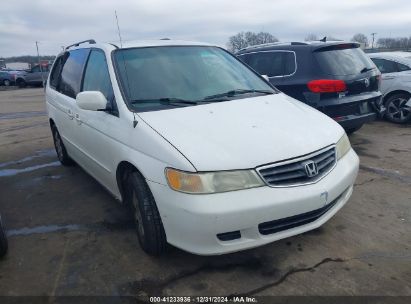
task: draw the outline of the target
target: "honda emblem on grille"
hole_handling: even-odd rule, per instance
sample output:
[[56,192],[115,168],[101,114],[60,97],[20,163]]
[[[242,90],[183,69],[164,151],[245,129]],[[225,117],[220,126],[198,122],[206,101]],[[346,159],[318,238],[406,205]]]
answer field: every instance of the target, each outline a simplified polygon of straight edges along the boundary
[[317,165],[314,161],[310,160],[307,161],[303,163],[303,164],[307,177],[313,177],[317,175],[318,175],[318,169]]

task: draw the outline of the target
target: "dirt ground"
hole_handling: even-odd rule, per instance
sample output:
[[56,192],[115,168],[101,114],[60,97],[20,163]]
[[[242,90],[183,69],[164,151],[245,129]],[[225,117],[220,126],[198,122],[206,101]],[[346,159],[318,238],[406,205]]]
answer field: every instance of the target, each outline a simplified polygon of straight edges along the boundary
[[94,180],[79,167],[66,168],[59,164],[54,151],[45,108],[44,94],[42,88],[0,91],[0,212],[6,226],[9,239],[9,253],[0,263],[0,295],[111,295],[164,296],[208,295],[247,295],[252,296],[279,295],[362,295],[411,296],[411,125],[397,125],[382,121],[369,124],[350,137],[353,146],[361,159],[361,168],[352,197],[345,207],[320,229],[254,249],[229,255],[209,257],[196,256],[173,248],[168,255],[158,258],[149,257],[139,247],[131,218],[127,210],[116,201]]

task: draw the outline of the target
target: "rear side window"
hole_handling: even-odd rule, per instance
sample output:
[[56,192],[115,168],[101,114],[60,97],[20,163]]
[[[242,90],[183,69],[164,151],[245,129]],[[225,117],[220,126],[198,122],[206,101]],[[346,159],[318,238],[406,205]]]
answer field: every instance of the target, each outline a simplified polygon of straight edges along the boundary
[[255,70],[261,75],[266,75],[269,77],[281,76],[285,76],[290,75],[294,73],[296,69],[295,58],[295,52],[275,51],[267,51],[265,52],[258,52],[242,55],[240,57],[241,59]]
[[364,53],[360,48],[344,48],[340,45],[335,45],[337,46],[328,47],[314,51],[314,56],[316,57],[317,61],[323,72],[330,75],[339,76],[353,75],[360,74],[364,70],[376,68],[372,62]]
[[114,100],[114,95],[108,69],[108,67],[105,55],[102,51],[98,50],[92,50],[90,54],[85,72],[82,91],[100,91],[106,98],[110,102]]
[[81,80],[85,62],[90,51],[89,49],[78,49],[69,52],[64,64],[61,74],[60,81],[58,89],[61,93],[73,98],[79,93],[81,85]]
[[389,73],[398,72],[398,70],[397,63],[393,61],[380,58],[373,58],[372,60],[380,71],[382,73]]
[[57,58],[51,72],[50,77],[50,86],[55,89],[57,88],[59,79],[63,65],[63,56],[61,56]]

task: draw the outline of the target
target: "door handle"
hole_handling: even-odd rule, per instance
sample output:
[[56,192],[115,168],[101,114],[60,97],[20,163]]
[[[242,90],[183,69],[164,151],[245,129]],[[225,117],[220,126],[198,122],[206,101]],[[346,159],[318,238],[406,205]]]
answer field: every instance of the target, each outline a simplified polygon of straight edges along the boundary
[[392,76],[383,76],[382,79],[385,80],[393,79],[396,77]]
[[67,109],[67,114],[70,120],[72,120],[74,117],[74,115],[71,109]]
[[81,121],[82,122],[78,113],[76,113],[75,116],[75,118],[79,125],[80,123],[81,125]]

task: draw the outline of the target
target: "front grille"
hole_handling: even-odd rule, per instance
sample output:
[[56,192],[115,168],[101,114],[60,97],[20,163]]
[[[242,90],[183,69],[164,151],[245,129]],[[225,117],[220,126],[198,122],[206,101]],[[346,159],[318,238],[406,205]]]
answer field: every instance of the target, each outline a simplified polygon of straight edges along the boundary
[[[336,158],[335,147],[331,147],[297,159],[265,166],[256,169],[267,185],[274,187],[291,186],[316,182],[328,173],[334,166],[336,162]],[[314,162],[318,170],[316,175],[309,177],[304,166],[310,161]]]
[[321,208],[312,211],[297,215],[289,217],[271,221],[262,223],[258,225],[259,232],[263,235],[268,235],[300,226],[313,222],[318,219],[331,209],[339,200],[345,192],[345,190],[341,195],[325,206]]

